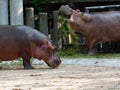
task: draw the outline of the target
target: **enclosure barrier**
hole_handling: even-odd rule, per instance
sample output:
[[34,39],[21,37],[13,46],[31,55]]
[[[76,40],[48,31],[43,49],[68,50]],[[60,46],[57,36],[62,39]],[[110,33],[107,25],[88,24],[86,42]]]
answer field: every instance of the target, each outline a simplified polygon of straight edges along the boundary
[[8,25],[8,0],[0,0],[0,25]]
[[43,33],[48,36],[48,18],[47,13],[40,13],[39,16],[39,30]]
[[52,39],[54,43],[55,44],[57,49],[61,49],[62,47],[62,39],[61,30],[59,30],[58,25],[58,11],[53,11],[53,28],[54,26],[53,31],[52,35],[53,33],[52,38]]
[[[24,24],[23,17],[23,0],[9,0],[9,3],[8,0],[0,0],[0,25],[10,25],[8,24],[13,25],[23,25]],[[10,15],[10,19],[9,21],[9,17]],[[11,5],[8,5],[9,4]]]
[[23,0],[10,0],[10,25],[24,25],[23,16]]
[[34,8],[30,7],[25,9],[26,15],[26,20],[25,18],[26,24],[26,25],[31,27],[34,28],[35,26],[34,22],[35,24],[34,19]]
[[101,9],[106,9],[106,8],[110,10],[116,10],[113,8],[119,8],[120,6],[120,5],[108,5],[104,6],[95,6],[89,7],[85,7],[85,12],[89,13],[90,10]]

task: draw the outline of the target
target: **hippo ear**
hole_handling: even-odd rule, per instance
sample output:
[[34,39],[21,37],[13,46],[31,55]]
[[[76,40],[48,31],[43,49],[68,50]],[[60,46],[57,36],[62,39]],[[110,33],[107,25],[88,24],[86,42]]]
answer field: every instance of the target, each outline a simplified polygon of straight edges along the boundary
[[67,5],[63,5],[66,7],[69,7],[68,3]]
[[84,12],[80,12],[81,16],[84,16]]
[[51,42],[47,41],[47,46],[52,50],[56,49],[53,47]]

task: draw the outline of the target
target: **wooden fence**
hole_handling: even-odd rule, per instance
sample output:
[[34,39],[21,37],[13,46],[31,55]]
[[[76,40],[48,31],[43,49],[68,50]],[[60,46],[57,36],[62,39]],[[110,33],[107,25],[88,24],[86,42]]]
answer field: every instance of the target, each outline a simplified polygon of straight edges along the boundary
[[[39,24],[38,28],[40,31],[41,32],[47,36],[52,40],[53,44],[55,44],[55,45],[57,49],[61,49],[62,47],[61,32],[58,27],[58,11],[53,11],[53,23],[52,21],[53,25],[53,28],[52,29],[48,29],[48,14],[45,12],[46,13],[42,12],[44,13],[39,13],[38,16],[39,20]],[[30,7],[32,8],[28,8],[24,9],[27,11],[25,11],[26,13],[26,18],[25,20],[26,24],[25,22],[26,25],[34,28],[35,27],[34,14],[34,8]]]

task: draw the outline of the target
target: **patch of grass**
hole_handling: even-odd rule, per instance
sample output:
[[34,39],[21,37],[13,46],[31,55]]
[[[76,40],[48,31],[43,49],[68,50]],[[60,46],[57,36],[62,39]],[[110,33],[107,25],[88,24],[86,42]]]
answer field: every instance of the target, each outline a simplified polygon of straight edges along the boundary
[[78,52],[74,49],[66,49],[68,50],[63,50],[60,52],[58,52],[58,55],[62,58],[120,58],[120,53],[99,53],[93,56],[88,56],[87,53],[82,53]]
[[[2,61],[2,63],[0,63],[0,67],[4,67],[15,66],[23,66],[23,59],[21,58],[17,58],[19,59],[16,59],[12,61]],[[32,58],[30,60],[32,65],[34,58]]]
[[100,58],[120,58],[120,53],[101,53],[96,55],[93,57]]
[[7,61],[3,63],[0,63],[0,66],[4,67],[3,66],[7,67],[5,66],[9,66],[13,65],[11,66],[18,65],[22,65],[22,58],[21,58],[14,60],[9,62],[9,60],[7,63]]

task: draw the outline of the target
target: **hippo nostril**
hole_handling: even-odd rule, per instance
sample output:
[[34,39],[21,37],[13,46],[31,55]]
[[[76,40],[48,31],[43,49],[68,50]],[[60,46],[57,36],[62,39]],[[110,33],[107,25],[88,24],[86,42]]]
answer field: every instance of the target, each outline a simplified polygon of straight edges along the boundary
[[52,66],[54,68],[58,67],[61,63],[61,60],[56,59],[55,61],[54,59],[54,62]]
[[54,54],[53,58],[49,60],[45,61],[48,66],[54,68],[58,67],[61,63],[61,59],[55,54]]
[[55,64],[58,65],[61,63],[61,60],[55,60]]
[[60,60],[55,60],[56,67],[57,66],[61,64],[61,60],[59,59]]

